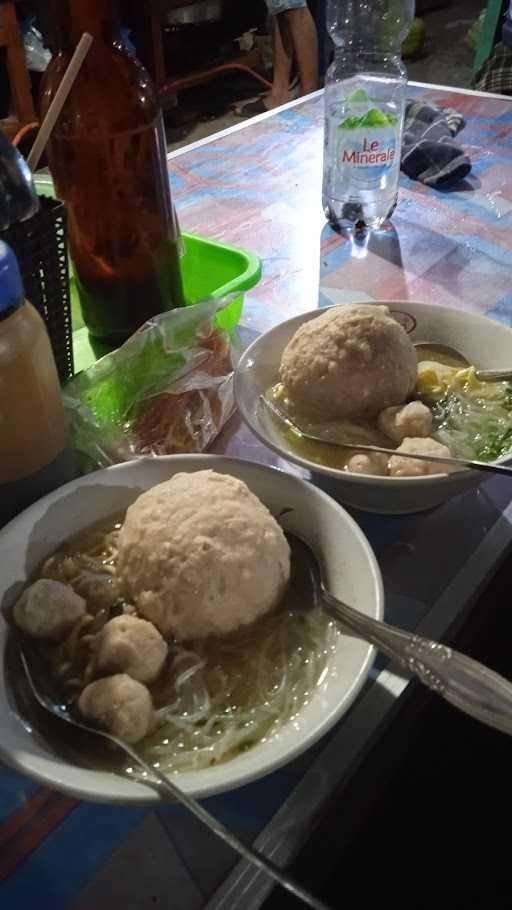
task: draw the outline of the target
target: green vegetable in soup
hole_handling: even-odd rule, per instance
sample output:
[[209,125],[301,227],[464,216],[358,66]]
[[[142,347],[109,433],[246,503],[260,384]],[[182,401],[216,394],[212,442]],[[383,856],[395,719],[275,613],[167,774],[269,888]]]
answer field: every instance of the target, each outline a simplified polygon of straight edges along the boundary
[[476,448],[478,458],[485,461],[492,461],[505,456],[512,451],[512,427],[504,430],[498,430],[490,433],[486,440]]
[[[452,369],[439,376],[440,388],[436,386],[430,374],[423,373],[424,386],[420,397],[431,407],[434,420],[434,437],[448,446],[454,455],[469,458],[477,458],[483,461],[494,461],[512,452],[512,385],[503,382],[492,384],[479,382],[474,375],[474,371]],[[425,387],[429,380],[433,382],[430,391]]]
[[506,386],[504,394],[503,407],[507,410],[512,411],[512,386],[509,382]]

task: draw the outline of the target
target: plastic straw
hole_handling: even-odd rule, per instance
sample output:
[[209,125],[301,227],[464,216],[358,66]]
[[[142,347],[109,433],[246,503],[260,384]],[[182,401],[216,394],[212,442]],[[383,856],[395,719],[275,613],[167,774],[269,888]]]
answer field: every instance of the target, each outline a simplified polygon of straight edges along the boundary
[[42,123],[33,146],[27,160],[29,166],[32,172],[36,170],[42,154],[72,86],[93,41],[92,36],[88,33],[84,33],[79,42],[58,88]]

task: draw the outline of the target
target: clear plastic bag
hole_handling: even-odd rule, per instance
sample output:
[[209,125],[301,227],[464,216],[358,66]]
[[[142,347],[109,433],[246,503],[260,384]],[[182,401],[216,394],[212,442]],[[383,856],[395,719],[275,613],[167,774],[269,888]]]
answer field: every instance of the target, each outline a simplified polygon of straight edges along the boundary
[[214,440],[234,410],[233,387],[233,348],[229,334],[216,326],[216,313],[231,301],[231,297],[223,301],[208,300],[190,307],[174,310],[150,320],[120,348],[107,355],[68,382],[63,391],[64,402],[69,417],[72,439],[84,472],[145,455],[161,455],[205,451]]

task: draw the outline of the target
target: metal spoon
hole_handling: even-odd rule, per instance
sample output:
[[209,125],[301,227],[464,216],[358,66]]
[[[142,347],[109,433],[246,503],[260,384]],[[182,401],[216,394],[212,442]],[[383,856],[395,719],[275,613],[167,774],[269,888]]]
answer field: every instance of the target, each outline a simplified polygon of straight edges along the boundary
[[[424,351],[428,354],[435,353],[453,358],[462,364],[460,368],[472,366],[466,357],[454,348],[448,345],[432,342],[422,342],[414,345],[419,355]],[[500,382],[512,379],[512,369],[497,369],[489,370],[475,369],[475,376],[479,381],[486,382]]]
[[[344,603],[329,592],[323,574],[322,563],[308,544],[285,528],[285,532],[292,551],[292,564],[294,572],[301,572],[300,589],[304,594],[304,602],[312,600],[355,635],[374,645],[408,672],[412,673],[426,686],[463,712],[489,726],[512,735],[512,683],[480,663],[442,644],[402,630],[381,621],[370,618]],[[308,588],[313,593],[308,597],[306,593]]]
[[194,816],[247,861],[263,872],[313,910],[331,910],[328,905],[313,896],[271,861],[253,848],[242,843],[238,837],[207,811],[192,797],[180,789],[171,779],[146,762],[134,747],[113,735],[76,719],[68,703],[63,703],[62,693],[57,690],[46,665],[28,638],[22,634],[11,624],[11,634],[18,645],[20,660],[30,688],[37,702],[45,711],[72,726],[95,736],[100,736],[112,742],[126,753],[143,771],[144,782],[164,791],[188,809]]
[[[398,452],[394,449],[379,446],[336,441],[315,434],[303,428],[293,420],[274,402],[270,400],[264,395],[260,394],[259,399],[278,419],[299,435],[309,440],[344,449],[348,449],[360,452],[369,452],[380,453],[392,456],[397,455],[401,457],[433,463],[437,463],[441,465],[452,464],[462,468],[469,468],[494,473],[512,475],[512,467],[474,460],[453,457],[435,456]],[[444,473],[441,468],[439,473]]]

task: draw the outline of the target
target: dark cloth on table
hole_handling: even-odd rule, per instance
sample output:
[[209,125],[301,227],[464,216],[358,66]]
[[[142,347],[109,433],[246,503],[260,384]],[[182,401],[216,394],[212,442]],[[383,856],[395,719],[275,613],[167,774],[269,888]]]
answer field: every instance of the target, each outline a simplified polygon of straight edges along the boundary
[[441,109],[420,101],[408,101],[406,109],[402,147],[401,168],[406,175],[427,185],[438,188],[451,186],[467,176],[471,169],[471,162],[463,149],[452,140],[465,127],[465,121],[462,115],[452,109]]
[[474,87],[478,90],[497,94],[512,95],[512,49],[506,46],[502,43],[498,43],[495,47],[492,54],[479,71],[475,78]]

